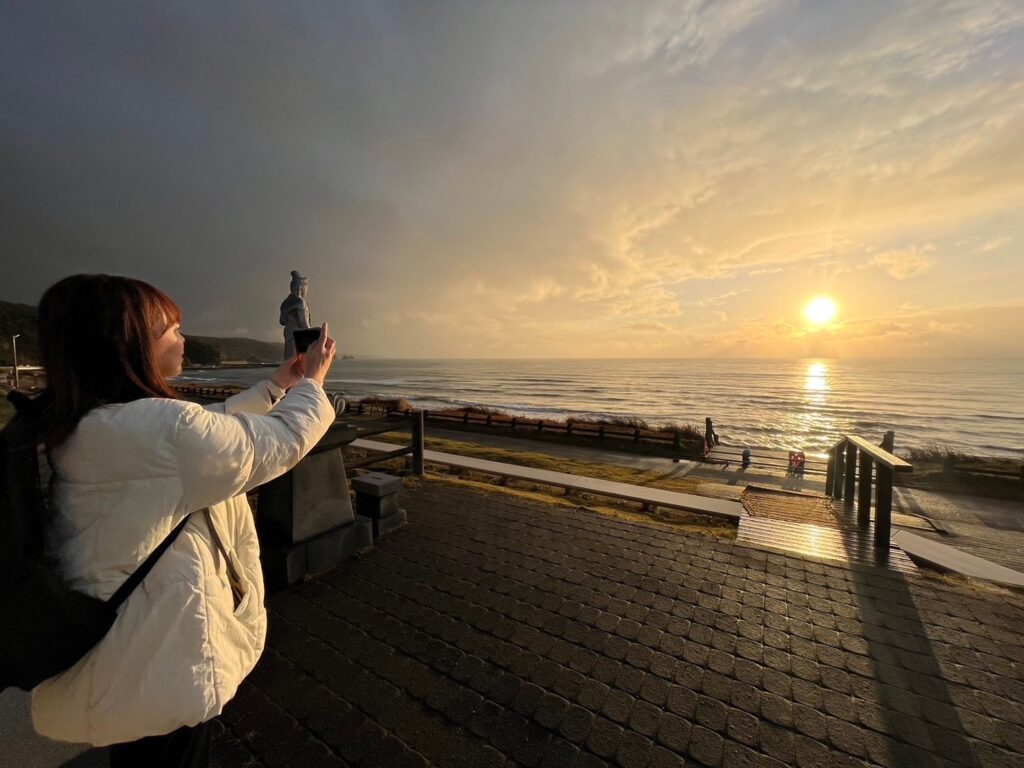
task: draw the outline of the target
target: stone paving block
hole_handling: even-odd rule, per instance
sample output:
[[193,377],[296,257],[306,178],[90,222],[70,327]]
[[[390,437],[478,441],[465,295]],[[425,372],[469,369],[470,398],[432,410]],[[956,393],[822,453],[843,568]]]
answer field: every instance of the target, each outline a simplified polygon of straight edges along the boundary
[[651,738],[655,736],[660,725],[660,721],[664,713],[664,709],[645,701],[639,701],[633,706],[627,726],[641,735]]
[[720,701],[707,696],[702,696],[698,698],[695,718],[696,722],[712,730],[722,733],[725,729],[728,712],[728,708]]
[[761,694],[761,716],[766,720],[784,727],[789,728],[793,727],[793,720],[792,703],[786,699],[771,693],[765,693]]
[[592,726],[586,740],[586,747],[596,755],[603,758],[611,758],[616,754],[621,740],[625,732],[621,726],[603,717],[597,717]]
[[571,766],[580,752],[579,748],[570,742],[556,736],[552,739],[547,748],[540,764],[541,768],[563,768],[566,766]]
[[700,726],[694,726],[691,733],[687,749],[689,754],[695,759],[701,763],[712,768],[719,765],[723,756],[724,740],[719,733]]
[[571,706],[571,702],[560,696],[549,692],[541,697],[532,718],[541,725],[552,730],[556,729]]
[[591,711],[579,706],[572,706],[564,715],[559,723],[558,730],[561,736],[573,743],[580,744],[585,742],[596,719],[595,715]]
[[614,686],[634,696],[638,695],[647,675],[641,670],[630,667],[623,667],[614,682]]
[[624,768],[646,768],[650,760],[654,744],[650,739],[639,734],[627,731],[620,740],[616,755],[617,763]]
[[590,752],[582,751],[577,754],[572,763],[571,768],[605,768],[609,763]]
[[692,727],[689,721],[671,714],[664,714],[661,720],[656,739],[660,744],[677,753],[684,753],[689,743]]
[[[566,511],[428,483],[407,491],[409,524],[368,553],[322,578],[271,598],[272,618],[266,659],[224,714],[224,722],[263,733],[244,749],[266,765],[282,762],[282,742],[315,764],[322,764],[466,765],[682,765],[684,756],[701,765],[860,765],[864,760],[889,768],[979,760],[981,765],[1015,765],[1021,756],[1024,697],[1021,675],[1024,602],[874,571],[812,562],[714,540]],[[472,508],[473,527],[454,524],[466,518]]]
[[685,768],[686,764],[685,759],[680,755],[670,750],[660,746],[655,745],[652,750],[649,764],[650,768]]

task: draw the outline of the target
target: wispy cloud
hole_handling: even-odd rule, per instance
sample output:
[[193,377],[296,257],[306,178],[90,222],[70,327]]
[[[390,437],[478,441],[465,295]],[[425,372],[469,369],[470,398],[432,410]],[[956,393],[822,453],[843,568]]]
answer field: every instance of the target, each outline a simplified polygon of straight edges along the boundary
[[935,244],[929,244],[922,246],[914,246],[899,250],[888,251],[873,257],[872,264],[882,267],[890,276],[900,280],[929,271],[935,264],[935,259],[927,255],[935,251]]
[[[310,303],[358,351],[397,355],[769,354],[809,342],[798,311],[808,294],[858,287],[840,302],[849,330],[870,316],[890,340],[908,320],[876,316],[905,302],[927,309],[964,290],[971,251],[985,254],[986,274],[972,273],[971,299],[1013,300],[1024,270],[1009,248],[1024,232],[1024,6],[1012,0],[880,4],[739,0],[657,0],[628,6],[614,0],[569,0],[555,4],[356,2],[293,8],[262,2],[207,6],[160,5],[134,14],[69,4],[59,14],[23,3],[0,24],[0,91],[5,118],[0,125],[0,249],[18,255],[5,277],[15,299],[34,301],[48,283],[74,269],[123,272],[151,278],[182,300],[196,332],[219,333],[242,326],[265,338],[279,338],[276,311],[293,267],[311,274]],[[1002,335],[1004,349],[1023,352],[1015,337]]]
[[976,253],[990,253],[999,250],[1013,239],[1011,236],[1004,236],[989,240],[976,249],[975,250]]

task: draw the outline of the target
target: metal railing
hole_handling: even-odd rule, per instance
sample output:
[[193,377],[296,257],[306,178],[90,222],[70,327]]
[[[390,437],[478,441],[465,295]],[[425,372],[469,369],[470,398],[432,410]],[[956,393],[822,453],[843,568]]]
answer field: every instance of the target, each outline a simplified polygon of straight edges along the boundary
[[877,446],[858,436],[848,435],[840,439],[828,452],[829,456],[826,475],[826,496],[843,500],[847,508],[852,508],[856,499],[858,525],[865,529],[870,525],[873,494],[875,511],[874,543],[877,549],[889,549],[890,542],[893,487],[895,473],[913,472],[912,465],[892,454],[892,433],[888,433],[882,446]]

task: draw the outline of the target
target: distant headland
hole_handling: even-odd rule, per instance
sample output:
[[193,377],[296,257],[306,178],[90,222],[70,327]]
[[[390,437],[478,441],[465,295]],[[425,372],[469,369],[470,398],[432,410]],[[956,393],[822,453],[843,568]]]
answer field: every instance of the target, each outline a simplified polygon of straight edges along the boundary
[[[186,368],[235,367],[276,367],[280,362],[282,349],[281,342],[270,342],[238,337],[186,336],[185,354]],[[18,362],[22,365],[35,365],[39,363],[36,307],[24,304],[0,301],[0,367],[13,365],[13,352],[12,337],[18,334],[17,345]],[[340,359],[354,359],[353,355],[339,355]]]

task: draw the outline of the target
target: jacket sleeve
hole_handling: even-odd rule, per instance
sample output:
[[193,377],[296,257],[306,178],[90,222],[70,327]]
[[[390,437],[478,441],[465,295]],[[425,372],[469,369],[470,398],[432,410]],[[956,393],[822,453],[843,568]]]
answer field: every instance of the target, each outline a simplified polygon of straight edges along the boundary
[[187,513],[225,500],[245,492],[282,474],[293,467],[313,448],[334,421],[335,412],[321,386],[311,379],[304,379],[291,389],[281,402],[268,414],[235,413],[221,414],[196,406],[183,409],[176,428],[175,441],[182,482],[182,503]]
[[285,391],[267,379],[227,399],[221,403],[206,404],[205,409],[212,412],[228,414],[247,413],[261,415],[268,413],[285,395]]

